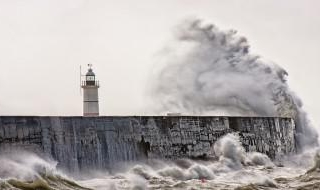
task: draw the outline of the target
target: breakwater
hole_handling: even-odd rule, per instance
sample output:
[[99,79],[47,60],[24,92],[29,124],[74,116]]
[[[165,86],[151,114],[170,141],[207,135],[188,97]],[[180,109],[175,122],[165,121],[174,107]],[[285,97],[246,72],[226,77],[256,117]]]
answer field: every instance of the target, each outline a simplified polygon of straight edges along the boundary
[[71,172],[75,172],[92,169],[110,169],[120,162],[134,161],[152,158],[164,158],[168,159],[185,158],[201,158],[214,155],[213,145],[218,138],[230,132],[238,132],[242,143],[246,151],[256,151],[264,153],[273,159],[286,154],[295,153],[295,125],[293,119],[289,118],[255,117],[232,117],[198,116],[137,116],[119,117],[115,116],[97,117],[48,117],[26,116],[0,116],[0,153],[21,149],[31,151],[51,157],[58,162],[58,167],[66,169]]

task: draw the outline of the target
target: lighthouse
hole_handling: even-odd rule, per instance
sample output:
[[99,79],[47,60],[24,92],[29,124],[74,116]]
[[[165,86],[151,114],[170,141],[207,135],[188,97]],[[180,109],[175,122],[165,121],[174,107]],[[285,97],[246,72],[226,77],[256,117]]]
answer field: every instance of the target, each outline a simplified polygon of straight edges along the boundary
[[99,102],[98,95],[99,81],[96,80],[96,78],[95,74],[92,69],[92,65],[90,64],[89,63],[87,72],[84,76],[84,80],[81,80],[81,86],[83,90],[83,116],[99,116]]

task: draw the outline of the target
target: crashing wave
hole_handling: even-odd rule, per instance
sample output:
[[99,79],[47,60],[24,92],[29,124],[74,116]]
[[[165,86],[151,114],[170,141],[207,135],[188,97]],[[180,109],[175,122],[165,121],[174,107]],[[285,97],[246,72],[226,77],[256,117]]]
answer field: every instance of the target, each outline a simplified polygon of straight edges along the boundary
[[317,132],[311,125],[306,114],[302,109],[302,101],[290,90],[286,80],[287,72],[279,66],[250,53],[249,48],[249,44],[246,38],[241,36],[237,35],[235,30],[223,31],[214,25],[205,23],[198,19],[192,19],[184,22],[178,26],[172,44],[165,49],[161,54],[161,61],[159,66],[152,75],[150,86],[150,94],[156,104],[151,107],[155,108],[157,113],[161,112],[168,113],[168,112],[201,115],[213,115],[268,116],[290,117],[295,119],[296,125],[297,148],[300,150],[305,147],[317,145]]
[[0,189],[9,190],[19,190],[17,189],[26,190],[62,190],[60,189],[69,190],[89,190],[89,188],[82,187],[72,180],[68,178],[58,171],[56,169],[56,162],[52,161],[46,160],[33,153],[25,152],[20,150],[9,153],[4,153],[0,155],[0,178],[2,179],[0,183]]

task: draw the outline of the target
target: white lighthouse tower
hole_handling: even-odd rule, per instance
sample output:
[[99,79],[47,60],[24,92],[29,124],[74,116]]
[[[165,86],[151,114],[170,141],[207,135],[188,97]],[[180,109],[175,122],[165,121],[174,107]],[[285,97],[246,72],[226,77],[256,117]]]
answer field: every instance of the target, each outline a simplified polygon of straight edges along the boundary
[[89,66],[88,70],[85,76],[84,75],[85,78],[86,79],[81,81],[81,86],[83,89],[83,116],[99,116],[99,102],[98,95],[99,81],[96,80],[95,75],[92,69],[92,65],[91,64],[87,65]]

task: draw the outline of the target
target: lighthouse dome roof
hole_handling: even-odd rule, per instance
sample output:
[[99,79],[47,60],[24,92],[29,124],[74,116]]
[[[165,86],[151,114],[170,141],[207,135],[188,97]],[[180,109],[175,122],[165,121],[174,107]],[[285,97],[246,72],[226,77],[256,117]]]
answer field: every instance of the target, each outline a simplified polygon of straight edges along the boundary
[[86,72],[86,76],[95,76],[95,73],[91,70],[93,69],[89,68],[87,74]]

